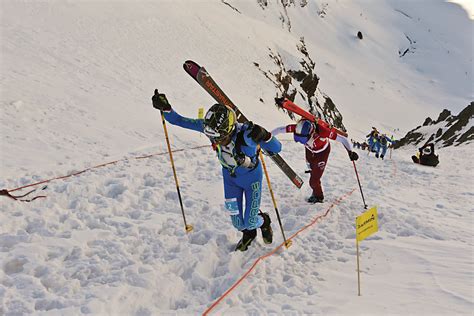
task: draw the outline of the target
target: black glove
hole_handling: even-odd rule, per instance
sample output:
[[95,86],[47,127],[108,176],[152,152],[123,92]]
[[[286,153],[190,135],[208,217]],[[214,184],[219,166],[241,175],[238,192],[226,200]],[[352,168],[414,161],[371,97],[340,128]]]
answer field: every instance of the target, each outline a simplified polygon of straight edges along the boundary
[[250,128],[249,127],[250,131],[248,135],[254,142],[258,143],[262,141],[266,142],[270,140],[272,136],[270,132],[269,132],[264,128],[256,124],[252,124]]
[[165,94],[160,94],[157,89],[155,89],[154,94],[152,98],[153,107],[158,110],[167,112],[171,111],[171,106],[168,101]]
[[279,98],[275,98],[274,101],[275,99],[275,103],[278,107],[282,107],[282,105],[285,100],[285,98],[283,97]]
[[358,160],[358,156],[359,157],[357,153],[353,151],[348,151],[349,156],[351,161],[353,161]]

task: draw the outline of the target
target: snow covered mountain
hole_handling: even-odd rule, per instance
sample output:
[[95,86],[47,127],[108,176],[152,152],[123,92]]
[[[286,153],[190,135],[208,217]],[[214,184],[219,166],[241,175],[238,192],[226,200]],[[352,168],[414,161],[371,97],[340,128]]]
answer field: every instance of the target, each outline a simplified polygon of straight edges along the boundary
[[426,118],[422,126],[420,126],[408,132],[400,141],[395,144],[395,148],[398,148],[407,144],[419,145],[419,147],[427,143],[433,143],[437,145],[437,147],[456,146],[463,144],[470,144],[474,138],[474,102],[472,102],[457,115],[452,115],[450,111],[445,109],[441,112],[436,120],[432,120],[430,117]]
[[304,200],[310,194],[303,147],[282,136],[282,157],[305,179],[305,185],[298,191],[268,158],[267,165],[286,237],[293,239],[293,247],[276,249],[283,240],[267,185],[262,190],[262,209],[271,214],[275,236],[273,245],[265,245],[260,239],[245,253],[231,251],[240,237],[225,214],[220,166],[205,136],[168,125],[186,215],[195,230],[185,233],[159,112],[152,108],[150,98],[155,88],[166,95],[178,113],[195,118],[200,107],[209,108],[214,102],[181,68],[187,58],[203,64],[247,117],[270,130],[295,121],[273,104],[276,95],[289,94],[296,102],[342,127],[356,140],[365,136],[372,125],[401,137],[430,114],[446,109],[457,114],[474,99],[472,63],[473,18],[462,6],[442,0],[412,1],[386,0],[287,0],[65,1],[28,2],[10,0],[0,1],[0,90],[0,187],[17,196],[38,189],[27,197],[46,196],[27,203],[0,196],[0,315],[35,314],[46,315],[197,315],[212,307],[211,314],[322,314],[326,315],[381,314],[471,314],[474,307],[473,251],[472,230],[474,193],[472,185],[472,144],[442,148],[437,169],[412,164],[411,149],[401,147],[384,161],[361,153],[357,168],[367,204],[379,206],[379,232],[361,243],[362,297],[357,297],[355,218],[364,211],[354,168],[343,147],[334,142],[323,182],[327,202],[310,207]]

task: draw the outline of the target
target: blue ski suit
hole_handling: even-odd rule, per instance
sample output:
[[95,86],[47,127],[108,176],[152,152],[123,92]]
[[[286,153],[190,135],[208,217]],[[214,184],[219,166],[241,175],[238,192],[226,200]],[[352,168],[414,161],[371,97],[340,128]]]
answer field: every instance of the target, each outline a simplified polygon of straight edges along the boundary
[[[222,166],[222,171],[224,184],[225,208],[231,217],[232,223],[235,228],[240,231],[245,229],[250,230],[258,228],[262,226],[263,220],[262,216],[258,216],[261,202],[262,180],[262,167],[258,157],[258,144],[262,148],[271,153],[277,153],[281,151],[281,144],[273,135],[270,140],[266,142],[263,141],[257,144],[248,136],[250,123],[237,123],[236,129],[232,136],[231,143],[225,146],[217,145],[215,147],[218,159]],[[173,110],[169,112],[164,112],[165,119],[171,124],[203,133],[204,128],[203,119],[194,119],[183,117]],[[252,163],[248,168],[238,164],[237,156],[243,154],[250,158]],[[244,195],[245,197],[245,208],[244,205]]]
[[393,143],[393,141],[388,137],[383,135],[379,135],[379,136],[376,143],[375,142],[375,147],[376,155],[378,156],[381,149],[381,157],[384,157],[386,153],[388,147],[388,143]]
[[377,154],[379,150],[377,142],[378,138],[378,132],[374,130],[367,135],[365,136],[368,137],[369,152],[377,152]]

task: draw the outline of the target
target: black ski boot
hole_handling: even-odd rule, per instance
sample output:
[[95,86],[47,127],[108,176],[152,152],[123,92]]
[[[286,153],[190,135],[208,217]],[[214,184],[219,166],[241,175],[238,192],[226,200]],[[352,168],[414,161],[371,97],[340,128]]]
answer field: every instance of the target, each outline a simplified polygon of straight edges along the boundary
[[264,222],[260,228],[261,230],[263,240],[265,244],[271,244],[273,240],[273,232],[271,226],[271,221],[270,216],[266,213],[260,212],[259,215],[263,217],[264,221]]
[[253,240],[256,238],[257,234],[256,229],[252,229],[254,230],[244,230],[242,231],[243,235],[242,239],[240,240],[236,246],[235,251],[239,250],[242,251],[246,251]]
[[317,197],[313,195],[311,195],[307,200],[308,203],[312,204],[319,203],[323,203],[324,201],[324,197]]

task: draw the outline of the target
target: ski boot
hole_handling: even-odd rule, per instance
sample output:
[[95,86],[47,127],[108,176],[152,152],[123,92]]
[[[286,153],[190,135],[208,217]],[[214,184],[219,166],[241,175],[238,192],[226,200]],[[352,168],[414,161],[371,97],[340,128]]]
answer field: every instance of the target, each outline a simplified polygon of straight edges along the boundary
[[246,230],[246,229],[242,231],[243,235],[242,239],[240,240],[236,246],[235,251],[239,250],[242,251],[246,251],[253,240],[256,238],[257,234],[256,229],[250,230]]
[[377,152],[375,155],[376,158],[379,158],[379,154]]
[[263,240],[265,244],[271,244],[273,240],[273,232],[271,226],[271,220],[269,215],[267,214],[269,213],[264,213],[260,211],[259,215],[263,217],[264,221],[261,227],[260,227],[262,235]]
[[382,155],[384,154],[380,155],[380,157],[383,161],[384,158],[384,155]]
[[324,201],[324,197],[317,197],[313,195],[311,195],[307,200],[308,203],[312,204],[319,203],[323,203]]

